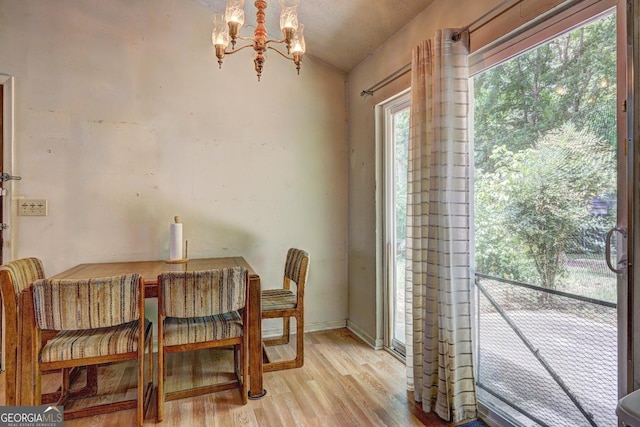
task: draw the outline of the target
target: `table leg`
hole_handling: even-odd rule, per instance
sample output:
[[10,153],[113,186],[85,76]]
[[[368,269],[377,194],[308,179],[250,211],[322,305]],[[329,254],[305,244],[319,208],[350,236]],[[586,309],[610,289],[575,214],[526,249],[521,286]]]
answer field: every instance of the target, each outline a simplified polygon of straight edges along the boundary
[[262,353],[261,314],[261,286],[259,276],[249,277],[249,368],[250,384],[248,397],[251,399],[258,399],[266,396],[266,391],[263,387],[263,366]]

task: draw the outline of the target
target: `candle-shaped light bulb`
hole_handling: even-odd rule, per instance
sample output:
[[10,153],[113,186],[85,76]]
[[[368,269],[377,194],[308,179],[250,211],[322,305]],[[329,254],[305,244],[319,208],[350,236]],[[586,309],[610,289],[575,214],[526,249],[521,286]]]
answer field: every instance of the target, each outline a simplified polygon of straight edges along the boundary
[[304,38],[304,25],[300,24],[297,29],[293,36],[292,45],[292,50],[291,48],[293,54],[300,54],[300,55],[304,54],[306,50],[306,46]]
[[297,14],[298,0],[280,0],[281,11],[280,20],[280,26],[284,36],[288,52],[289,53],[294,32],[298,29],[298,19]]
[[216,47],[221,45],[224,49],[228,46],[229,40],[229,36],[228,31],[223,14],[214,14],[213,20],[212,42]]
[[229,38],[230,38],[226,24],[224,14],[213,14],[213,20],[212,43],[215,48],[216,56],[218,59],[219,67],[221,68],[223,58],[225,54],[225,51],[229,43]]
[[238,29],[243,25],[244,21],[244,0],[228,0],[226,7],[225,14],[225,18],[227,23],[234,22],[238,24]]
[[244,0],[228,0],[225,13],[225,19],[228,26],[229,31],[229,35],[231,39],[232,46],[235,47],[236,38],[244,22]]

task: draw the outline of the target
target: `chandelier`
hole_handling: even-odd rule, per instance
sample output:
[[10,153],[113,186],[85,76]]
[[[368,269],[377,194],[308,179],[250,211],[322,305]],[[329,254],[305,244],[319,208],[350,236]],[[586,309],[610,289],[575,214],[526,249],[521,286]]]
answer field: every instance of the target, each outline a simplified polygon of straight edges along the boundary
[[[267,30],[265,24],[265,11],[268,2],[264,0],[256,0],[254,4],[256,8],[256,18],[257,24],[255,28],[253,37],[241,37],[239,32],[244,22],[244,0],[227,0],[226,10],[225,14],[219,13],[213,15],[213,25],[212,40],[220,68],[221,69],[224,56],[232,54],[252,46],[255,52],[254,63],[258,79],[260,81],[265,60],[266,49],[273,50],[285,58],[293,61],[299,74],[303,55],[305,51],[305,43],[303,33],[303,25],[298,23],[297,10],[299,0],[280,0],[281,11],[280,18],[280,26],[284,38],[279,40],[268,39]],[[286,54],[270,44],[284,44],[287,50]],[[236,49],[237,40],[248,41],[249,43]],[[227,49],[231,42],[231,50]]]

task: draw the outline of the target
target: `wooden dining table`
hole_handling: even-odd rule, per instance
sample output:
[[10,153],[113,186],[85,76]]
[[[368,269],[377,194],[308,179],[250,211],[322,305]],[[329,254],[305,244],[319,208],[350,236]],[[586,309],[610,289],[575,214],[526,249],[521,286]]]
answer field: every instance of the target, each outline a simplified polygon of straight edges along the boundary
[[[266,393],[263,387],[261,313],[261,285],[259,276],[242,256],[229,257],[193,259],[185,262],[160,261],[147,261],[92,263],[80,264],[50,278],[53,279],[83,279],[95,277],[105,277],[135,273],[139,274],[143,277],[145,285],[145,298],[155,298],[158,294],[158,275],[163,272],[172,271],[194,271],[239,266],[245,267],[249,275],[249,299],[248,303],[249,317],[248,324],[249,342],[249,399],[257,399],[263,397]],[[19,300],[21,317],[19,335],[21,341],[19,346],[19,370],[22,380],[18,386],[18,405],[33,405],[34,376],[32,360],[34,348],[35,322],[32,295],[28,288],[20,294]]]

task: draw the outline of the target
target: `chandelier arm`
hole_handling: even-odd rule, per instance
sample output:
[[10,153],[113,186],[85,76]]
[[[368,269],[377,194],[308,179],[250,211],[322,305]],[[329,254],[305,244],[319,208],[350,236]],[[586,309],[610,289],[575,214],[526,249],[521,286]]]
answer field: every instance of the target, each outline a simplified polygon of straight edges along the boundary
[[234,49],[230,51],[225,50],[225,55],[230,55],[240,51],[246,48],[252,47],[254,46],[250,44],[246,44],[248,45],[245,45],[236,49]]
[[267,48],[276,52],[286,59],[293,61],[294,59],[294,58],[287,55],[282,52],[276,48],[271,46],[267,46]]
[[281,44],[286,43],[286,39],[268,39],[265,43],[265,44],[274,43]]

